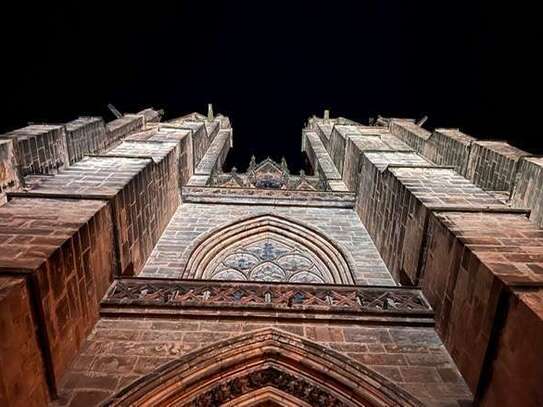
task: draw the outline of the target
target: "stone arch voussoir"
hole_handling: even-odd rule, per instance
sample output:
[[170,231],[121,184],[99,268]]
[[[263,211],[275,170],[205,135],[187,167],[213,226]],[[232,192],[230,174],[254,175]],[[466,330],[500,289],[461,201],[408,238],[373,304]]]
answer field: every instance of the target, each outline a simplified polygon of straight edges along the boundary
[[260,214],[255,216],[251,216],[213,229],[195,240],[184,253],[181,260],[186,265],[181,278],[203,279],[206,267],[219,253],[242,239],[246,239],[266,233],[274,233],[301,245],[320,259],[330,272],[332,283],[339,284],[354,284],[353,271],[354,263],[351,255],[336,242],[326,236],[316,228],[285,217],[272,214]]
[[380,375],[348,357],[304,338],[272,328],[267,328],[222,341],[188,354],[173,362],[167,364],[123,389],[104,404],[110,406],[213,406],[255,405],[251,400],[285,401],[285,405],[362,406],[422,406],[419,401]]

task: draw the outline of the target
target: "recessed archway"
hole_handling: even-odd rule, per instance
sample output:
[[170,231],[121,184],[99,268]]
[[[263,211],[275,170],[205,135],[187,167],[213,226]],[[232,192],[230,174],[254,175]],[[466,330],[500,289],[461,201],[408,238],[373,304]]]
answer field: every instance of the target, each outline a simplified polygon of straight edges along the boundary
[[344,355],[305,339],[273,328],[269,328],[219,342],[186,355],[180,359],[162,367],[125,388],[105,404],[112,406],[225,406],[241,405],[246,406],[265,405],[264,400],[270,405],[374,406],[421,406],[419,401],[383,377]]
[[[245,256],[252,262],[251,267],[260,267],[265,261],[270,269],[275,269],[277,275],[284,273],[283,282],[306,282],[340,284],[354,284],[350,257],[334,242],[315,229],[286,218],[269,214],[264,214],[239,221],[216,229],[197,239],[185,254],[187,258],[183,278],[204,279],[212,279],[221,271],[226,279],[243,279],[255,281],[262,281],[253,277],[258,270],[247,269],[247,273],[240,262],[239,267],[228,265],[218,269],[220,263],[229,258]],[[266,259],[253,251],[264,250],[266,245],[280,247],[281,254],[273,253],[273,258]],[[280,264],[280,259],[283,255],[285,263],[297,259],[297,269],[290,269]]]

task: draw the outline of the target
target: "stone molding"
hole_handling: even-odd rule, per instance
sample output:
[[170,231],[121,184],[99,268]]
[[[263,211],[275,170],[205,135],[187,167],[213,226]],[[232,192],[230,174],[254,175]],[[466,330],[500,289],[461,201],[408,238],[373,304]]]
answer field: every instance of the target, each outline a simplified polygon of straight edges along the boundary
[[127,406],[167,404],[209,406],[232,402],[242,395],[269,386],[273,387],[311,405],[336,406],[422,406],[419,401],[379,374],[346,356],[301,337],[272,328],[268,328],[219,342],[188,354],[175,361],[164,366],[126,387],[106,402],[106,406]]
[[307,206],[330,207],[353,208],[355,200],[355,194],[347,192],[323,192],[311,191],[264,189],[228,188],[197,186],[185,186],[182,191],[182,198],[184,202],[199,203],[245,204],[275,205],[290,206]]
[[140,278],[116,279],[102,301],[102,315],[139,315],[163,317],[180,314],[186,316],[192,314],[200,316],[235,315],[250,313],[261,318],[317,319],[350,320],[361,320],[377,322],[381,324],[408,325],[433,325],[433,312],[420,289],[403,287],[357,286],[310,284],[259,283],[253,282],[228,282]]
[[330,274],[330,279],[337,284],[352,284],[354,281],[352,272],[353,268],[353,262],[342,248],[317,231],[295,221],[277,215],[265,214],[240,220],[212,231],[200,238],[195,240],[193,245],[182,255],[188,258],[183,276],[200,279],[205,278],[205,272],[208,264],[223,250],[228,248],[234,243],[238,242],[242,239],[249,238],[266,233],[270,233],[289,240],[305,248],[310,252],[316,254]]

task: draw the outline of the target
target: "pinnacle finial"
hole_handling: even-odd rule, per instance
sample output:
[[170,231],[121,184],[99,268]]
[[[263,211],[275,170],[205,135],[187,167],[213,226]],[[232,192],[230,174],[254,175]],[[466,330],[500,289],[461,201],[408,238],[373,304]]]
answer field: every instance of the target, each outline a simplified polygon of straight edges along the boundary
[[329,120],[330,116],[330,111],[329,109],[325,109],[324,111],[324,115],[323,116],[324,120]]
[[281,162],[281,166],[283,170],[288,171],[288,167],[285,157],[282,157]]
[[248,172],[253,172],[256,167],[256,159],[254,155],[252,155],[250,161],[248,169]]
[[213,121],[214,119],[213,107],[211,103],[208,104],[208,109],[207,118],[209,121]]

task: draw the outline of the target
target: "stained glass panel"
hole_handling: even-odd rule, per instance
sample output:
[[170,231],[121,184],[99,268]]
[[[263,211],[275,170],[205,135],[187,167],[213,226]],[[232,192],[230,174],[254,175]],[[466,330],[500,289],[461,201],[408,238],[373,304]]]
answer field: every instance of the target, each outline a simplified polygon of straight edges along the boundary
[[304,283],[325,283],[324,273],[318,267],[315,260],[316,257],[297,245],[279,241],[273,237],[269,236],[263,239],[233,246],[231,250],[221,255],[222,259],[215,263],[214,270],[211,274],[211,279],[222,280],[239,280]]

